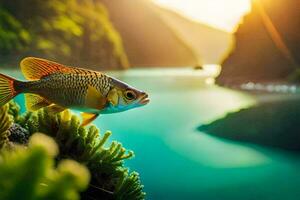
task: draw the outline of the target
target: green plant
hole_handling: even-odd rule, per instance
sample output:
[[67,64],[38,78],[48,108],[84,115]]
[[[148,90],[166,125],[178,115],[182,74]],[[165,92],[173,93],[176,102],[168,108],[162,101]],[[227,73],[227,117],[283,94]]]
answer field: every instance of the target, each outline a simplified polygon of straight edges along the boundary
[[7,55],[11,50],[17,51],[24,50],[26,44],[27,45],[28,44],[30,40],[30,36],[27,30],[25,30],[21,23],[12,15],[0,6],[0,54],[5,55]]
[[54,158],[58,152],[58,148],[53,139],[42,134],[34,134],[31,138],[28,147],[15,146],[13,150],[3,149],[0,156],[0,199],[11,200],[15,200],[19,199],[26,200],[72,200],[79,199],[80,195],[79,192],[83,190],[88,186],[89,178],[89,172],[84,166],[74,161],[68,160],[61,160],[56,168]]
[[69,65],[74,64],[81,66],[88,66],[92,67],[101,66],[103,67],[108,66],[116,68],[125,68],[129,66],[128,60],[123,46],[121,37],[111,22],[106,8],[102,5],[101,1],[81,0],[42,0],[27,0],[26,2],[22,0],[0,0],[0,60],[1,66],[12,67],[17,66],[20,59],[26,56],[31,55],[42,57],[50,57]]
[[42,109],[36,112],[27,112],[23,115],[19,115],[19,107],[14,103],[10,103],[6,109],[7,114],[14,119],[15,125],[19,126],[24,129],[13,129],[18,131],[11,131],[11,137],[17,133],[19,139],[23,133],[25,138],[37,132],[43,133],[53,138],[58,145],[60,153],[56,156],[56,160],[69,159],[75,160],[87,166],[91,174],[91,181],[87,190],[81,194],[82,199],[120,199],[133,200],[144,199],[145,193],[142,191],[143,187],[140,182],[138,174],[135,172],[129,173],[129,170],[124,166],[123,161],[130,158],[134,155],[132,151],[128,151],[118,142],[114,141],[109,146],[105,145],[111,133],[107,132],[101,136],[97,127],[93,126],[87,127],[80,126],[80,119],[67,110],[60,114],[56,115],[49,114],[46,109]]
[[9,129],[11,126],[13,122],[12,118],[9,114],[8,116],[9,106],[10,105],[7,105],[0,107],[0,148],[3,148],[7,143],[8,145],[9,139],[8,141],[9,133],[10,135]]

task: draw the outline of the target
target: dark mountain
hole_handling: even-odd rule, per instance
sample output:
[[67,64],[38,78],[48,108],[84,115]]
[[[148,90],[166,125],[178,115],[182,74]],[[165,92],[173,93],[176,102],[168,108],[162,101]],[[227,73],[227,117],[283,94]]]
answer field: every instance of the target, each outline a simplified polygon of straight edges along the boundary
[[[240,25],[240,26],[235,34],[236,41],[236,45],[235,49],[229,57],[224,62],[221,74],[216,81],[220,84],[239,84],[243,82],[254,81],[286,81],[296,70],[299,65],[300,61],[300,1],[272,0],[260,0],[262,7],[258,7],[257,4],[253,3],[252,8],[252,12],[244,18],[244,23]],[[270,34],[270,24],[269,25],[269,30],[266,25],[266,20],[263,20],[262,13],[260,8],[264,9],[266,15],[274,25],[271,28],[276,29],[282,40],[289,52],[287,57],[286,49],[282,48],[282,44],[274,42],[274,36],[274,35]],[[278,40],[278,35],[275,36]]]

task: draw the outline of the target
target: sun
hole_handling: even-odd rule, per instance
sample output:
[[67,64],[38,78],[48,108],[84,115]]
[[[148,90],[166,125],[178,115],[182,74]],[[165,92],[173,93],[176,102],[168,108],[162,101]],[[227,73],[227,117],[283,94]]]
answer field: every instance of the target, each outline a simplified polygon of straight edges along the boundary
[[156,3],[161,6],[169,8],[174,10],[189,18],[202,23],[205,23],[223,30],[230,32],[234,31],[242,16],[249,12],[251,8],[251,0],[152,0]]

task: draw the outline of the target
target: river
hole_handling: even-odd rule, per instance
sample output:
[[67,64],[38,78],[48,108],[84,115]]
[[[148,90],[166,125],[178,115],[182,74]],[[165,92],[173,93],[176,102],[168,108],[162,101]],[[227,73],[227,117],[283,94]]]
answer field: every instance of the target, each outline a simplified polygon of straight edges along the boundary
[[[209,135],[197,130],[200,125],[209,123],[224,116],[229,112],[237,111],[255,104],[258,100],[249,94],[220,87],[213,84],[212,77],[208,74],[188,69],[165,69],[145,70],[140,69],[121,72],[113,72],[109,73],[131,84],[148,92],[151,99],[150,105],[122,113],[101,116],[94,122],[103,131],[110,130],[114,133],[110,139],[120,141],[126,148],[135,151],[135,158],[125,163],[130,169],[139,172],[147,194],[147,199],[154,200],[242,200],[280,200],[284,199],[293,200],[298,200],[300,196],[300,159],[298,155],[290,152],[257,145],[231,141]],[[23,100],[19,96],[19,101]]]

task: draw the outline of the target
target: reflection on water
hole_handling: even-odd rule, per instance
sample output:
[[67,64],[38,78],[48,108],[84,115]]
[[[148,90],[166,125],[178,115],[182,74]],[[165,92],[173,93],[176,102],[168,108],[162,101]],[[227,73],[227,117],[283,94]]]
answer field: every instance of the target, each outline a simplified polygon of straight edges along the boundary
[[256,99],[243,93],[206,84],[206,76],[202,74],[182,76],[168,73],[164,76],[162,71],[146,71],[134,70],[121,73],[113,73],[123,80],[150,93],[151,100],[150,104],[144,107],[119,114],[103,115],[95,122],[103,131],[108,129],[113,131],[113,138],[122,142],[124,146],[135,151],[136,157],[132,160],[127,162],[131,169],[139,172],[148,194],[148,199],[155,200],[195,199],[224,200],[255,200],[267,199],[274,200],[281,199],[296,200],[300,195],[300,175],[299,170],[300,164],[298,156],[285,152],[227,140],[199,132],[196,128],[201,124],[207,124],[225,116],[229,112],[237,111],[255,104]]

